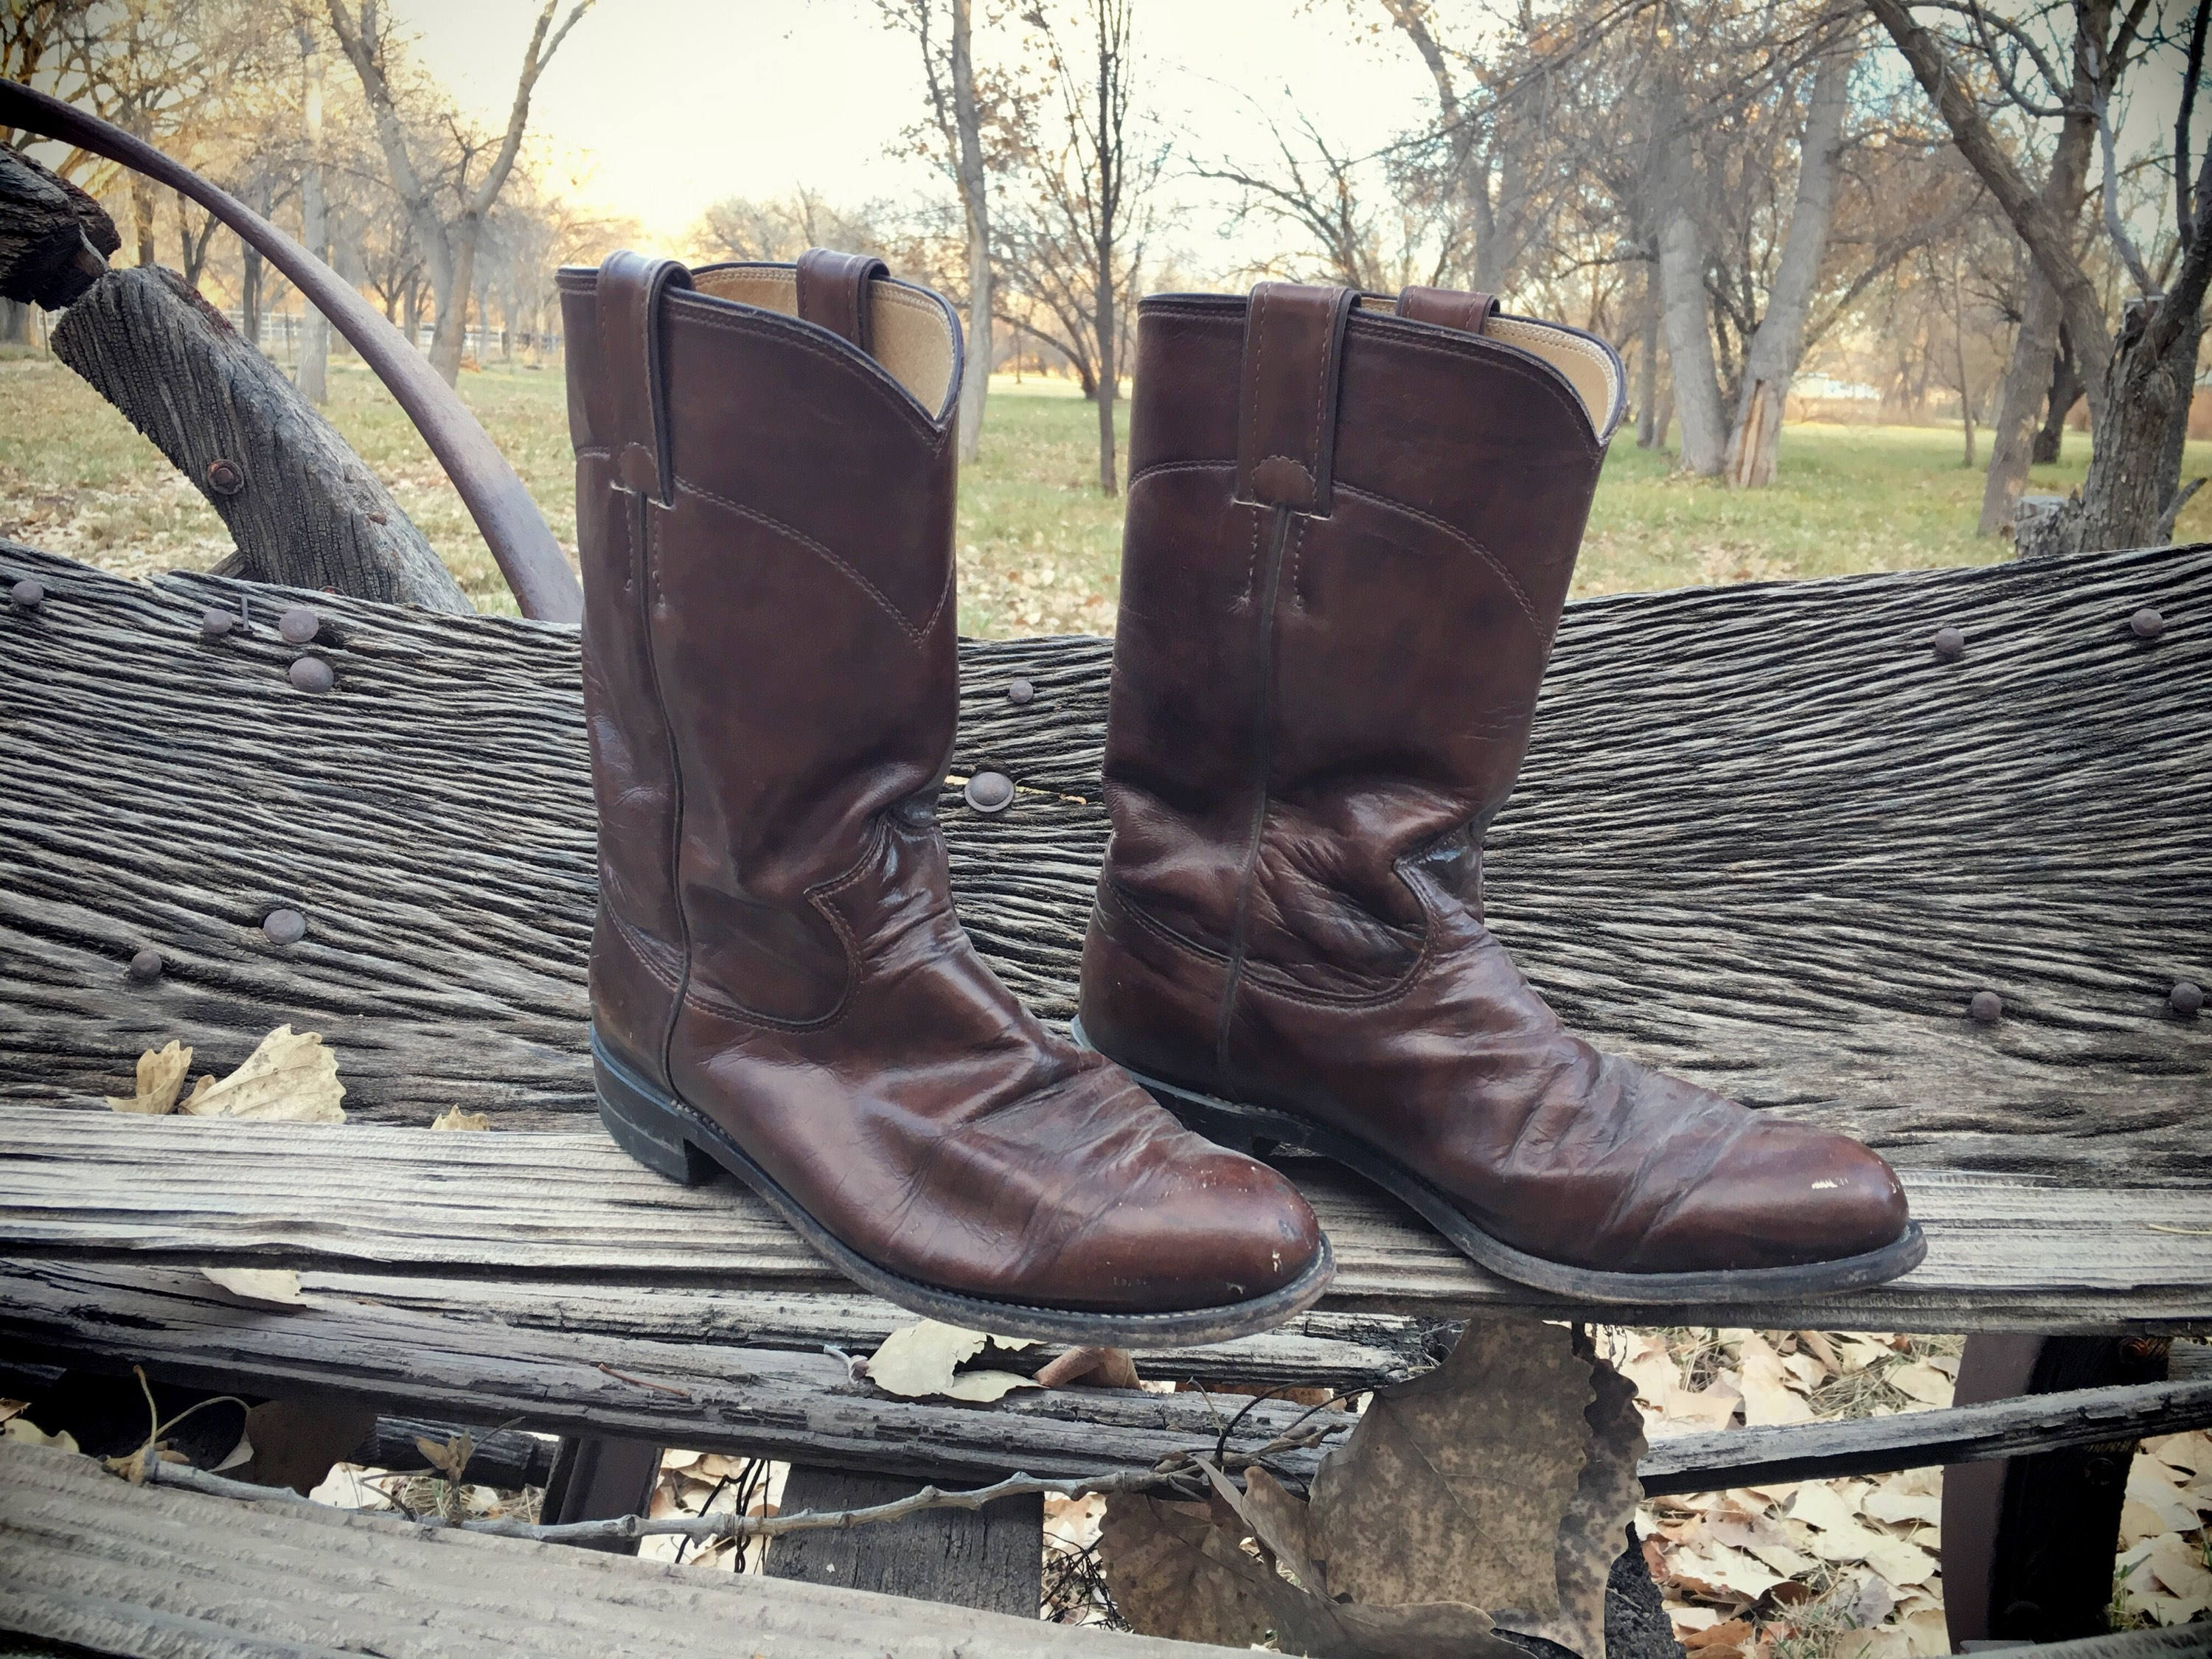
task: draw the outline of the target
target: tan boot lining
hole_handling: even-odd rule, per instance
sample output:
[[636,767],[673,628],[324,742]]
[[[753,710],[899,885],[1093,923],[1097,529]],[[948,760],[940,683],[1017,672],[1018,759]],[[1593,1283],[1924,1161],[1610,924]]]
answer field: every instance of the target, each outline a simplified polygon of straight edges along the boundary
[[[954,345],[942,312],[926,299],[886,283],[873,284],[872,327],[877,360],[934,416],[943,408],[951,389]],[[797,314],[796,273],[789,268],[708,270],[693,274],[696,289],[712,296],[793,316]]]
[[[1608,425],[1620,394],[1613,361],[1596,343],[1577,334],[1539,322],[1501,316],[1492,318],[1483,332],[1547,361],[1564,374],[1580,398],[1594,432],[1601,439],[1610,436]],[[1360,310],[1395,314],[1396,307],[1393,300],[1363,295]]]

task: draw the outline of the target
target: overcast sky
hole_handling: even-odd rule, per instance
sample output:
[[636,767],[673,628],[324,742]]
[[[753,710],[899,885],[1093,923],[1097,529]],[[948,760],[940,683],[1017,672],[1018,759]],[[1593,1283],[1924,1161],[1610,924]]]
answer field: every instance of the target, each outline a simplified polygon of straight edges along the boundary
[[[727,195],[772,196],[805,183],[839,204],[940,186],[918,163],[886,154],[902,130],[923,113],[919,52],[908,38],[884,28],[872,0],[602,0],[570,35],[532,100],[532,129],[579,178],[577,195],[642,221],[648,234],[678,244],[707,204]],[[1135,27],[1146,97],[1187,152],[1261,155],[1266,134],[1248,98],[1281,112],[1287,86],[1337,144],[1368,150],[1419,118],[1432,96],[1425,70],[1400,41],[1357,39],[1345,0],[1135,0]],[[502,124],[537,0],[392,0],[390,10],[416,39],[418,58],[479,118]],[[1185,223],[1183,246],[1204,260],[1215,227]]]

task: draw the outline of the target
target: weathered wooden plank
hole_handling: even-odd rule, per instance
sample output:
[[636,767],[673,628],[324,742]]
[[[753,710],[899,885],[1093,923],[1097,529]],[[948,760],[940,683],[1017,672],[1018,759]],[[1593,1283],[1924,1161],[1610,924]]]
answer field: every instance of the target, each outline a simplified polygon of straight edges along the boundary
[[[1211,1448],[1244,1398],[1096,1390],[1018,1391],[989,1407],[894,1400],[854,1377],[835,1355],[747,1349],[702,1332],[690,1340],[645,1339],[590,1304],[572,1300],[557,1329],[518,1328],[501,1318],[514,1289],[450,1283],[434,1304],[423,1280],[405,1308],[379,1299],[374,1278],[307,1279],[307,1306],[286,1310],[239,1304],[194,1273],[131,1267],[0,1262],[0,1339],[10,1351],[114,1370],[137,1363],[156,1378],[208,1389],[332,1393],[450,1421],[520,1424],[543,1432],[616,1437],[949,1481],[982,1481],[1017,1470],[1060,1474],[1152,1467],[1170,1453]],[[1680,1436],[1653,1444],[1640,1468],[1654,1493],[1970,1462],[2212,1424],[2212,1379],[2186,1357],[2175,1381],[2124,1390],[2090,1390],[1879,1419]],[[1307,1429],[1332,1420],[1277,1401],[1252,1405],[1225,1449],[1244,1455],[1302,1420]],[[1294,1484],[1310,1474],[1317,1453],[1293,1449],[1270,1460]]]
[[[1038,1614],[1042,1553],[1042,1498],[1031,1496],[999,1501],[980,1510],[931,1510],[884,1525],[794,1534],[774,1542],[765,1566],[769,1577],[902,1595],[1034,1619]],[[910,1480],[798,1466],[791,1470],[782,1493],[782,1511],[851,1510],[895,1501],[914,1491]]]
[[[370,1124],[317,1126],[56,1112],[0,1103],[0,1253],[100,1260],[281,1265],[336,1271],[404,1268],[415,1276],[559,1279],[579,1284],[712,1286],[723,1291],[850,1292],[763,1205],[731,1182],[687,1190],[646,1172],[600,1133],[439,1134]],[[2212,1322],[2212,1206],[2204,1189],[2183,1187],[2080,1190],[1997,1177],[1915,1170],[1905,1177],[1930,1245],[1928,1261],[1901,1281],[1871,1291],[1744,1309],[1684,1308],[1638,1314],[1644,1320],[1917,1330],[2176,1328]],[[1324,1306],[1343,1311],[1457,1319],[1480,1307],[1603,1318],[1607,1311],[1512,1285],[1479,1269],[1396,1203],[1326,1164],[1294,1159],[1288,1165],[1314,1204],[1336,1251],[1338,1278]]]
[[[192,1387],[295,1395],[334,1395],[441,1419],[506,1423],[568,1437],[624,1439],[980,1485],[1019,1470],[1042,1476],[1154,1466],[1165,1455],[1215,1447],[1223,1420],[1248,1402],[1237,1397],[1097,1389],[1017,1390],[991,1407],[897,1399],[852,1376],[846,1361],[832,1355],[647,1340],[594,1330],[520,1331],[487,1319],[459,1297],[441,1316],[378,1305],[373,1299],[312,1293],[305,1308],[244,1304],[191,1271],[0,1261],[0,1345],[27,1358],[64,1358],[88,1369],[117,1370],[142,1364],[151,1376]],[[1225,1444],[1230,1455],[1251,1455],[1302,1414],[1298,1407],[1262,1401]],[[1315,1453],[1285,1454],[1285,1475],[1304,1480]]]
[[[2041,1173],[2081,1186],[2212,1176],[2212,1020],[2176,1018],[2162,1000],[2176,978],[2212,979],[2212,710],[2211,550],[2196,547],[2027,564],[1591,600],[1569,607],[1523,781],[1494,830],[1487,884],[1493,921],[1540,988],[1579,1030],[1765,1106],[1859,1131],[1906,1165]],[[15,793],[0,832],[0,1093],[45,1101],[118,1089],[139,1048],[184,1034],[225,1066],[283,1018],[337,1040],[362,1117],[418,1123],[457,1102],[534,1125],[589,1106],[582,973],[593,885],[574,635],[494,618],[454,620],[310,594],[337,632],[337,690],[319,700],[290,690],[266,635],[216,650],[198,643],[199,606],[245,600],[265,617],[295,595],[197,576],[141,587],[9,548],[0,568],[46,579],[56,595],[34,619],[0,616],[0,702]],[[1095,640],[969,644],[957,767],[1002,765],[1024,792],[996,819],[944,800],[957,890],[969,929],[1012,985],[1048,1017],[1065,1017],[1104,825],[1097,789],[1109,647]],[[308,915],[307,940],[271,947],[254,924],[279,902]],[[155,986],[130,986],[121,965],[150,942],[172,964]],[[1925,641],[1944,622],[1966,630],[1966,658],[1939,664]],[[1999,1025],[1972,1025],[1965,1000],[1986,986],[2007,1000]],[[2170,619],[2155,646],[2124,625],[2143,604]],[[1037,688],[1025,705],[1004,695],[1017,675]]]
[[[1109,1638],[1036,1620],[752,1575],[694,1570],[483,1534],[427,1531],[391,1517],[280,1503],[244,1503],[156,1487],[133,1488],[84,1457],[12,1444],[0,1445],[0,1626],[113,1653],[185,1659],[374,1653],[395,1659],[537,1654],[553,1659],[661,1659],[672,1651],[762,1654],[781,1659],[992,1659],[1106,1653]],[[1220,1650],[1135,1636],[1110,1638],[1110,1651],[1144,1659]]]
[[1647,1494],[1715,1490],[1995,1460],[2073,1447],[2185,1431],[2212,1425],[2212,1382],[2196,1381],[2087,1389],[1870,1419],[1742,1429],[1670,1437],[1654,1443],[1638,1466]]

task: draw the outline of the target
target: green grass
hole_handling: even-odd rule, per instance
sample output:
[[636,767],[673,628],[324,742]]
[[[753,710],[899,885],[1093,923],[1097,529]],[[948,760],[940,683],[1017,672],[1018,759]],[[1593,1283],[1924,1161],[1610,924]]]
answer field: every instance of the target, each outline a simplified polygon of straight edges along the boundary
[[[1778,483],[1750,493],[1672,474],[1670,457],[1617,441],[1601,480],[1574,586],[1577,595],[1990,562],[2006,556],[2005,544],[1973,537],[1983,473],[1961,467],[1956,428],[1800,426],[1785,428]],[[1117,592],[1121,504],[1096,489],[1095,410],[1062,383],[996,386],[979,459],[963,472],[958,520],[962,631],[984,637],[1112,630]],[[191,487],[91,390],[52,360],[16,355],[0,362],[0,533],[131,575],[216,563],[230,549],[219,520]],[[363,369],[343,365],[333,368],[328,416],[384,480],[481,607],[511,611],[514,605],[458,498],[402,414]],[[541,505],[557,538],[574,556],[573,478],[560,371],[497,366],[463,374],[459,388]],[[2035,469],[2032,489],[2060,494],[2080,483],[2088,454],[2086,437],[2069,433],[2063,465]],[[2212,491],[2204,491],[2183,515],[2177,537],[2212,540]],[[2212,443],[2190,445],[2186,473],[2212,472]]]

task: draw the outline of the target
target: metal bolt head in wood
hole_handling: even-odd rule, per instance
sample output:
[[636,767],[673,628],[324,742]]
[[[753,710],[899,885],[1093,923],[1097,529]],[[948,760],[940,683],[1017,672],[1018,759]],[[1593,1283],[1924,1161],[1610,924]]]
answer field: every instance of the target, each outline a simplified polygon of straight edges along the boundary
[[2147,642],[2154,641],[2161,637],[2165,629],[2164,618],[2156,609],[2146,606],[2139,609],[2130,617],[2129,625],[2131,631],[2137,638]]
[[1016,706],[1025,706],[1032,701],[1035,696],[1035,690],[1031,682],[1023,678],[1016,678],[1009,683],[1006,692],[1006,701]]
[[334,684],[334,673],[328,663],[318,657],[308,655],[295,659],[288,669],[288,677],[294,686],[305,692],[319,694],[330,691]]
[[317,637],[321,627],[319,614],[310,607],[301,605],[287,608],[279,618],[278,629],[281,637],[289,643],[298,645],[308,643]]
[[1948,662],[1959,660],[1963,655],[1966,646],[1965,635],[1960,628],[1947,626],[1937,630],[1931,640],[1931,649],[1939,659]]
[[1984,989],[1975,993],[1970,1000],[1968,1009],[1971,1018],[1978,1024],[1990,1024],[1996,1023],[2003,1013],[2003,1004],[2000,996],[1992,990]]
[[2169,994],[2169,1006],[2176,1015],[2185,1018],[2196,1016],[2204,1005],[2204,993],[2202,988],[2193,981],[2181,980],[2174,984]]
[[204,641],[213,641],[228,635],[237,624],[238,618],[228,611],[210,607],[203,611],[198,629]]
[[16,580],[10,588],[10,599],[16,609],[26,611],[36,611],[41,606],[46,596],[43,584],[33,579],[26,579]]
[[165,962],[160,952],[149,946],[136,952],[130,962],[127,971],[129,978],[134,982],[143,984],[149,983],[159,977],[164,970]]
[[264,918],[262,927],[264,934],[272,944],[288,945],[300,942],[307,930],[307,920],[300,911],[289,908],[279,908],[270,911]]
[[977,811],[988,814],[1002,811],[1011,804],[1014,795],[1014,785],[1005,774],[992,770],[978,771],[968,780],[963,790],[963,796],[969,806]]
[[246,478],[242,468],[228,458],[216,457],[206,469],[206,478],[210,489],[217,495],[227,496],[236,495],[245,487]]

